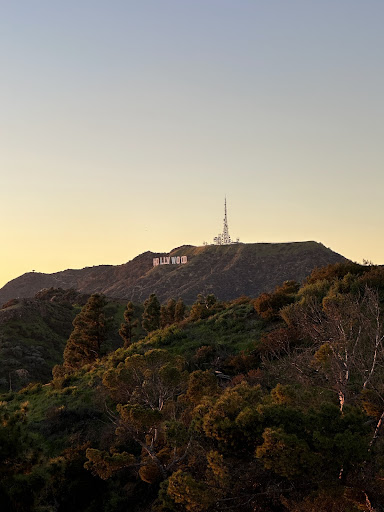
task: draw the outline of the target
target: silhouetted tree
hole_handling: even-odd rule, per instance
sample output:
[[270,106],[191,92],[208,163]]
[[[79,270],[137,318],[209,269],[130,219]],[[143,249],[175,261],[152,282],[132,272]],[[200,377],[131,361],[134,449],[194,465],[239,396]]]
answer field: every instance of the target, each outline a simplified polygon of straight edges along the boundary
[[156,295],[153,292],[148,299],[144,303],[144,310],[142,320],[142,327],[148,332],[155,331],[153,330],[159,329],[160,325],[160,305]]
[[175,315],[176,303],[175,299],[172,298],[168,300],[166,308],[167,308],[167,312],[168,322],[169,325],[173,324],[175,321]]
[[134,307],[133,302],[129,301],[124,312],[124,321],[121,325],[119,330],[119,334],[124,341],[124,347],[127,348],[132,342],[133,333],[134,329],[138,326],[138,320],[134,318]]
[[180,297],[176,303],[175,308],[174,322],[175,321],[177,323],[182,321],[184,319],[185,315],[186,307],[182,299]]
[[169,325],[167,308],[166,305],[161,305],[160,312],[160,326],[161,328],[165,328],[168,324]]
[[172,299],[169,299],[166,305],[161,306],[160,315],[160,323],[162,328],[167,327],[165,326],[171,325],[176,322],[175,321],[176,303],[175,299],[171,298]]
[[106,301],[103,295],[97,294],[93,294],[89,299],[81,311],[76,317],[73,322],[74,329],[67,342],[64,352],[64,368],[70,370],[79,368],[96,360],[100,355],[101,346],[106,337],[106,318],[104,312],[104,308],[106,305]]

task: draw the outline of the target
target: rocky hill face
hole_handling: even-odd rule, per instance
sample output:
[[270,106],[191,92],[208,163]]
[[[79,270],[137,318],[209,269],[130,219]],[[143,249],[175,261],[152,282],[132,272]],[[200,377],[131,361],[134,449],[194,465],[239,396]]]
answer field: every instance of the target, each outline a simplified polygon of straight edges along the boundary
[[[27,273],[7,283],[0,291],[0,304],[14,298],[31,297],[44,288],[72,288],[79,292],[87,294],[98,292],[111,297],[141,302],[154,292],[162,303],[171,297],[181,297],[187,303],[193,303],[199,293],[207,294],[212,293],[222,300],[229,300],[244,295],[255,297],[264,292],[269,291],[286,280],[294,280],[301,282],[314,268],[347,260],[318,242],[270,243],[251,244],[237,244],[226,246],[183,246],[173,250],[169,254],[145,252],[127,263],[117,266],[107,265],[91,267],[77,270],[67,270],[51,274],[35,273]],[[153,266],[153,258],[160,258],[165,256],[178,257],[187,256],[187,264],[168,264]]]

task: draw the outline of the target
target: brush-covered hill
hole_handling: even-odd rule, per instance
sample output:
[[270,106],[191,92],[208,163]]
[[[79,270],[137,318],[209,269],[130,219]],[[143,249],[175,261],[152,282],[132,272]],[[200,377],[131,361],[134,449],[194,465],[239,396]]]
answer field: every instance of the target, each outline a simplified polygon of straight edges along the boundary
[[[48,382],[51,378],[52,367],[62,361],[64,347],[73,328],[72,322],[90,296],[81,294],[73,290],[51,289],[43,290],[31,298],[11,299],[0,308],[0,391],[12,389],[18,389],[30,382]],[[108,305],[107,315],[110,319],[111,329],[115,329],[122,319],[123,306],[111,300]],[[116,331],[109,339],[109,346],[104,349],[109,350],[118,347],[121,343],[121,339]]]
[[254,300],[245,297],[229,302],[194,303],[181,321],[153,331],[124,348],[117,349],[77,369],[67,367],[67,373],[57,373],[48,385],[32,384],[19,391],[0,395],[0,509],[11,512],[126,512],[358,512],[382,512],[384,500],[383,474],[384,412],[384,269],[346,263],[315,270],[301,287],[288,282]]
[[315,268],[343,261],[346,259],[318,242],[279,243],[237,244],[226,246],[183,246],[170,251],[170,256],[187,256],[188,263],[180,265],[165,265],[153,266],[153,258],[163,256],[164,253],[145,252],[127,263],[118,266],[104,265],[75,270],[67,270],[51,274],[33,272],[25,274],[7,283],[0,291],[0,304],[13,298],[34,296],[37,292],[45,288],[72,288],[82,293],[102,293],[109,297],[142,302],[152,293],[156,293],[161,303],[172,297],[180,297],[188,304],[193,303],[199,293],[207,294],[212,293],[221,300],[231,300],[242,295],[256,297],[261,293],[271,291],[274,287],[287,280],[294,280],[300,283]]

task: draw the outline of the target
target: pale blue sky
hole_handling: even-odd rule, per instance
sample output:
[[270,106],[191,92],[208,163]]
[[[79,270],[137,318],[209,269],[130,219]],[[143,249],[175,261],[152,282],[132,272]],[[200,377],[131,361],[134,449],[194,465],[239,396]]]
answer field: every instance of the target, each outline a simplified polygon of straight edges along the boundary
[[105,263],[120,264],[146,250],[167,251],[185,243],[198,245],[213,238],[222,228],[224,194],[228,198],[230,234],[247,242],[269,241],[316,240],[352,259],[384,263],[382,188],[384,184],[383,162],[384,110],[383,92],[384,4],[381,0],[251,0],[139,0],[135,1],[65,0],[20,0],[16,2],[0,1],[0,202],[1,226],[0,285],[31,269],[47,272]]

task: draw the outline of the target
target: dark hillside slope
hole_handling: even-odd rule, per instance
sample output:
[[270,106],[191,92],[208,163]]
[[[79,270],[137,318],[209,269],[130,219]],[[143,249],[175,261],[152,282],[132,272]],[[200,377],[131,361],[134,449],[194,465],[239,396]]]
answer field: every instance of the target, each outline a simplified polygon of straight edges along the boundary
[[76,313],[72,305],[62,302],[52,302],[35,298],[11,301],[0,309],[0,389],[16,389],[28,382],[33,381],[46,382],[50,380],[52,366],[61,361],[64,347],[67,339],[72,329],[72,322]]
[[[48,382],[52,376],[51,371],[53,366],[62,362],[64,348],[73,328],[72,322],[90,297],[86,294],[81,294],[72,289],[67,290],[50,288],[37,293],[33,298],[11,299],[0,308],[0,392],[11,389],[16,390],[30,382]],[[118,333],[118,327],[122,320],[124,306],[115,301],[110,301],[105,309],[105,313],[108,320],[107,339],[103,345],[103,351],[107,352],[115,349],[121,345],[122,341]]]
[[182,297],[186,303],[193,303],[198,293],[212,293],[222,300],[230,300],[243,295],[255,297],[261,293],[272,289],[286,280],[292,279],[301,282],[314,268],[338,262],[345,261],[344,257],[332,251],[319,243],[311,242],[240,244],[225,246],[183,246],[171,251],[171,256],[188,256],[188,263],[181,265],[164,265],[153,267],[152,258],[165,254],[146,252],[125,264],[117,266],[104,265],[75,270],[67,270],[53,274],[27,273],[6,284],[0,291],[0,304],[14,297],[30,297],[43,288],[73,288],[82,293],[103,292],[106,296],[142,302],[154,291],[162,302],[171,297]]

